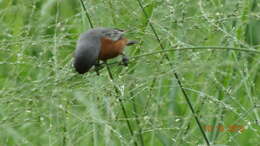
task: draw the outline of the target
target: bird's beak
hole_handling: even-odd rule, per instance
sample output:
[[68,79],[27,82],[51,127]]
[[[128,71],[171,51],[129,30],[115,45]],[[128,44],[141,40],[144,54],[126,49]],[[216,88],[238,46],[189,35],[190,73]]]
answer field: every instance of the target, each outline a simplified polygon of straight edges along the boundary
[[126,45],[129,46],[136,44],[140,43],[139,42],[135,40],[129,40]]

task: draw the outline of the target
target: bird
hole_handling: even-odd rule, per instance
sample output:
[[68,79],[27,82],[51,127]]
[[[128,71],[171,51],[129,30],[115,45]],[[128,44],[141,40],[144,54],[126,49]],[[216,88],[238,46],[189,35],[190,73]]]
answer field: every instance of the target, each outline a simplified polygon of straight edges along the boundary
[[[91,67],[95,66],[95,68],[98,68],[100,60],[104,62],[105,62],[109,59],[115,58],[116,57],[120,55],[122,56],[122,61],[125,66],[127,66],[128,62],[128,57],[124,54],[123,49],[124,51],[124,47],[132,45],[137,43],[137,41],[132,40],[128,40],[124,35],[125,31],[120,29],[112,28],[98,27],[100,28],[93,28],[82,34],[80,36],[77,42],[76,48],[74,54],[74,58],[73,65],[75,69],[79,74],[83,74],[87,72],[91,69]],[[97,72],[99,75],[98,71]]]

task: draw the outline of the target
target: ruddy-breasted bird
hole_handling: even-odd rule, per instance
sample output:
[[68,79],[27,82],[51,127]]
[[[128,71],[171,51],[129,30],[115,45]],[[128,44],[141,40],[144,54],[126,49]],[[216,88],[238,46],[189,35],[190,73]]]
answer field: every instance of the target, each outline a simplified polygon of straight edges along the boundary
[[138,43],[135,41],[130,41],[122,35],[127,31],[119,30],[121,29],[105,28],[94,28],[96,29],[92,29],[81,35],[77,43],[76,50],[74,56],[74,63],[73,63],[75,68],[78,73],[83,74],[89,71],[89,70],[93,65],[98,66],[100,60],[105,61],[112,58],[122,55],[122,61],[124,65],[127,65],[128,61],[128,59],[123,52],[124,47],[127,46],[132,45]]

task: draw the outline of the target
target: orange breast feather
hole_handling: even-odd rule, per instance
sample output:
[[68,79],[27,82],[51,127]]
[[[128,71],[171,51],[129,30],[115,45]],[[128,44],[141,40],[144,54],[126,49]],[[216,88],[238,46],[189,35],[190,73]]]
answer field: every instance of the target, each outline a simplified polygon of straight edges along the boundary
[[123,38],[119,40],[115,41],[112,40],[107,38],[101,38],[101,50],[99,55],[99,59],[104,61],[105,60],[110,59],[116,57],[121,54],[123,53],[123,49],[126,45],[128,41],[126,38]]

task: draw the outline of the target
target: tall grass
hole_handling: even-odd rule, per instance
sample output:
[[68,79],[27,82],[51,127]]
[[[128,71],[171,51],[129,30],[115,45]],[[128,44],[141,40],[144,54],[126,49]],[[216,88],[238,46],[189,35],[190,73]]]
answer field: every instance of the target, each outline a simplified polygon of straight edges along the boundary
[[[21,1],[11,0],[1,0],[0,6],[0,145],[138,145],[206,145],[204,134],[211,145],[258,145],[260,117],[259,113],[260,77],[260,3],[256,0],[241,0],[233,1],[221,0],[199,1],[187,0],[164,1],[154,0],[126,0],[122,1],[116,0],[99,1],[93,0],[86,1],[74,0],[58,1],[48,0]],[[108,62],[109,71],[104,67],[98,76],[92,71],[84,75],[77,74],[73,69],[71,64],[76,43],[79,34],[91,28],[90,22],[95,27],[110,27],[128,30],[127,37],[140,42],[138,45],[125,48],[126,53],[130,58],[130,63],[128,67],[119,66],[120,57]],[[192,113],[185,99],[183,91],[187,94],[195,113]],[[195,116],[202,127],[202,132],[194,118]],[[176,72],[178,77],[179,81],[175,77]],[[183,85],[180,89],[179,82]]]

